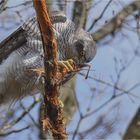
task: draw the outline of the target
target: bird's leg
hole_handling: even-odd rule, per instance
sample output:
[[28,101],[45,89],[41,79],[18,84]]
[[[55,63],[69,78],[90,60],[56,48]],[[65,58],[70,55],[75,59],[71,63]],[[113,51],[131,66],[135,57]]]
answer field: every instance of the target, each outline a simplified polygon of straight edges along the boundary
[[64,69],[66,69],[66,71],[67,73],[77,71],[78,69],[75,63],[72,59],[67,59],[69,60],[62,61],[58,61],[58,66],[59,66]]
[[[58,61],[59,72],[60,70],[60,73],[62,69],[65,69],[66,71],[66,73],[78,71],[78,68],[75,63],[72,59],[69,59],[65,61]],[[39,74],[38,75],[44,74],[45,72],[43,66],[42,68],[30,69],[30,70],[35,72]],[[53,65],[52,61],[51,64]]]
[[[57,81],[61,81],[64,77],[66,75],[69,73],[73,72],[77,72],[79,70],[75,63],[72,59],[69,59],[65,61],[58,61],[57,77]],[[30,69],[32,71],[38,74],[39,76],[37,81],[39,81],[42,76],[45,76],[45,70],[42,66],[42,68]],[[53,63],[52,62],[48,62],[52,65],[53,67]]]

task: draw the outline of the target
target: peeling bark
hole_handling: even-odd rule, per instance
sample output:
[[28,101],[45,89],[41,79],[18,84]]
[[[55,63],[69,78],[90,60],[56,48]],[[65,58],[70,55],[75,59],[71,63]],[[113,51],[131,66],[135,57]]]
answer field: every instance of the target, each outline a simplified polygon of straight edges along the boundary
[[40,30],[42,35],[43,46],[44,52],[44,56],[45,76],[45,84],[44,103],[41,105],[43,106],[42,109],[43,114],[42,119],[42,136],[44,136],[44,133],[49,130],[51,131],[54,138],[55,139],[66,139],[66,127],[64,123],[63,110],[60,103],[59,96],[58,84],[55,82],[55,78],[57,77],[57,44],[54,35],[51,21],[49,17],[48,11],[45,0],[40,1],[34,0],[34,5],[36,12],[38,21],[40,26]]

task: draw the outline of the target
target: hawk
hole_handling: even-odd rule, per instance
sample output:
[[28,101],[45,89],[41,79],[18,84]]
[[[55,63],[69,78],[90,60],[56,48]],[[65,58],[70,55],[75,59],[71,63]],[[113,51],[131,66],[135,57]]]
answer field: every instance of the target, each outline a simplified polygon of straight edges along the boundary
[[[43,52],[42,41],[40,32],[36,18],[35,17],[28,20],[6,39],[0,43],[0,103],[5,103],[9,101],[13,101],[21,98],[27,95],[34,94],[38,92],[43,92],[43,88],[42,83],[38,79],[38,75],[34,72],[27,72],[28,69],[36,69],[44,66],[43,59]],[[89,62],[95,57],[96,51],[95,43],[92,38],[90,34],[81,28],[77,28],[75,24],[70,20],[61,12],[52,12],[51,17],[53,24],[53,28],[55,36],[57,41],[58,47],[58,60],[61,61],[71,59],[77,64],[84,64]]]

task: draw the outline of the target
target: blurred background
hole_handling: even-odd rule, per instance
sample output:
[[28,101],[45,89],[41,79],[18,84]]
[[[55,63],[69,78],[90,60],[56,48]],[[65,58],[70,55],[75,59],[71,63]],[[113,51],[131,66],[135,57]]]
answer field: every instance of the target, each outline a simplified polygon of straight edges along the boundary
[[[70,19],[79,27],[81,27],[90,32],[97,45],[97,53],[94,59],[90,64],[92,66],[87,80],[84,79],[88,69],[85,68],[78,73],[74,78],[61,87],[61,97],[64,103],[65,115],[67,122],[67,128],[68,138],[71,140],[78,140],[82,139],[89,140],[108,139],[106,140],[136,139],[140,139],[140,82],[140,25],[140,0],[64,0],[45,0],[50,10],[62,10],[67,16]],[[25,98],[12,105],[7,104],[0,107],[0,140],[12,140],[16,139],[21,140],[39,140],[40,129],[39,125],[40,103],[41,105],[40,92],[39,94]],[[0,0],[0,42],[14,31],[30,17],[34,17],[35,13],[32,1],[28,0]]]

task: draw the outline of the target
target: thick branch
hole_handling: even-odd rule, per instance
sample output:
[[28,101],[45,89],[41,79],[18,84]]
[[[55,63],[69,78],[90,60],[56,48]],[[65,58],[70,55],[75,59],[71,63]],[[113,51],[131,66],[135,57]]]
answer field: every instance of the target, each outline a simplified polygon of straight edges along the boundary
[[45,76],[45,94],[44,99],[43,110],[42,112],[44,116],[43,117],[42,123],[43,123],[42,127],[43,131],[42,136],[44,136],[44,132],[47,130],[51,130],[52,134],[55,139],[65,139],[66,135],[66,131],[63,119],[63,111],[60,105],[60,102],[58,98],[59,94],[57,84],[55,81],[55,80],[57,76],[57,46],[56,42],[52,28],[52,24],[50,19],[49,17],[48,10],[46,6],[46,2],[45,0],[37,1],[39,0],[34,0],[34,5],[36,12],[38,21],[40,26],[40,30],[42,35],[43,45],[44,52],[44,56]]
[[140,137],[140,108],[139,108],[135,116],[127,129],[127,130],[124,136],[124,139],[139,139]]
[[92,4],[92,0],[88,0],[86,1],[76,1],[74,2],[73,15],[72,19],[76,26],[78,27],[85,28],[88,16],[88,13],[90,9]]
[[133,13],[134,12],[138,10],[140,10],[140,1],[138,0],[135,1],[124,8],[114,17],[106,24],[94,33],[93,32],[92,36],[95,41],[99,41],[108,35],[114,32],[119,28],[120,28],[123,23],[123,22],[126,18],[127,17]]
[[45,55],[44,57],[48,60],[56,60],[57,56],[57,47],[54,35],[52,28],[51,20],[50,19],[48,14],[48,10],[44,2],[45,1],[38,1],[34,0],[34,6],[36,10],[37,14],[37,16],[40,27],[43,39],[44,45],[45,45],[44,50],[44,55]]

